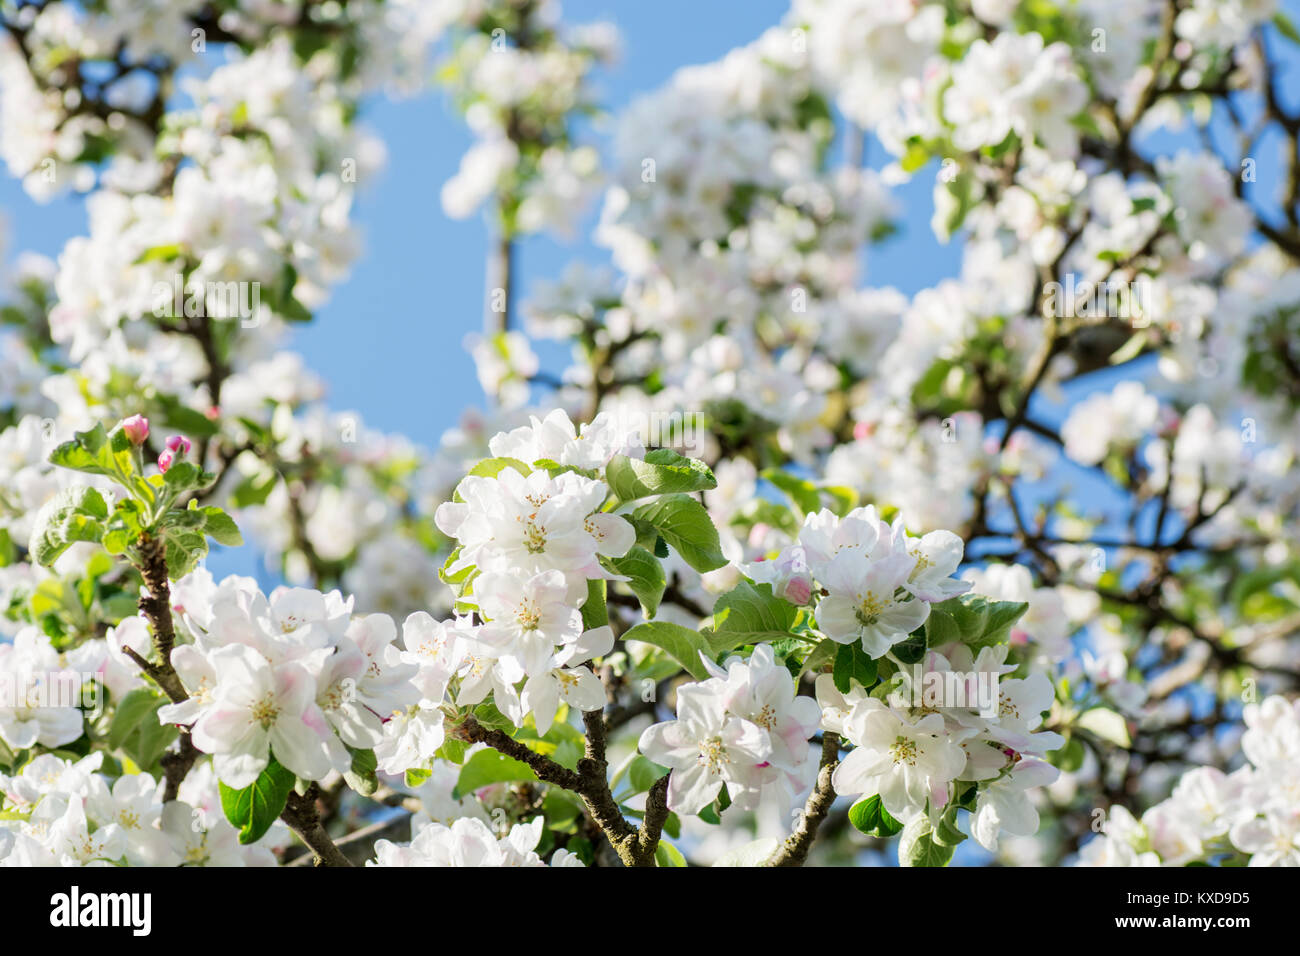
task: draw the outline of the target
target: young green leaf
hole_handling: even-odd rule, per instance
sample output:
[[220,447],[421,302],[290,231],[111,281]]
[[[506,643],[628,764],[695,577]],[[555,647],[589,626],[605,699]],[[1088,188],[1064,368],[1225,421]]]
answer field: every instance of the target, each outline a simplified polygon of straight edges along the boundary
[[683,456],[668,449],[656,449],[647,453],[644,460],[615,454],[606,467],[606,479],[615,495],[622,501],[630,501],[648,496],[709,490],[716,487],[716,479],[710,469],[703,462]]
[[29,550],[34,560],[42,566],[49,567],[73,544],[79,542],[97,542],[103,539],[108,512],[108,508],[100,492],[88,486],[75,486],[64,489],[48,501],[36,514],[29,543]]
[[699,654],[701,650],[708,651],[704,639],[700,633],[680,625],[665,621],[649,621],[635,625],[622,635],[625,639],[642,641],[662,649],[694,677],[701,681],[709,676],[700,659]]
[[718,598],[712,617],[712,628],[705,630],[704,635],[712,653],[716,655],[743,645],[789,638],[798,616],[798,608],[773,594],[771,585],[766,583],[755,584],[743,579],[738,585]]
[[851,824],[862,833],[882,838],[891,837],[902,830],[903,825],[889,814],[881,802],[879,795],[873,795],[859,800],[850,807],[848,814]]
[[657,558],[648,550],[635,546],[623,557],[602,558],[601,563],[607,570],[629,579],[626,584],[640,602],[645,618],[650,619],[655,616],[666,587],[666,577],[662,566]]
[[239,830],[239,843],[250,844],[261,838],[280,815],[286,804],[288,796],[294,785],[294,775],[273,759],[252,784],[236,791],[222,783],[219,787],[223,811],[228,821]]
[[686,494],[672,494],[640,507],[633,512],[633,517],[652,526],[666,542],[695,570],[703,573],[726,566],[728,561],[721,551],[719,535],[703,505]]

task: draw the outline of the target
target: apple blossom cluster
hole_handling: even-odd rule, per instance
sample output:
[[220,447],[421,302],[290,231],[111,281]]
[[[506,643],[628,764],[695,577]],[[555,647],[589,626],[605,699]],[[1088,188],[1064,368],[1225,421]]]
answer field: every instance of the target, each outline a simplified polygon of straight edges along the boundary
[[242,844],[234,827],[220,813],[216,779],[210,772],[194,771],[181,787],[179,799],[164,802],[161,783],[148,773],[109,774],[105,753],[96,751],[75,761],[47,753],[35,757],[14,775],[0,775],[0,812],[6,813],[0,825],[0,867],[57,866],[198,866],[231,867],[276,865],[272,849],[283,841],[285,834],[274,831],[253,844]]
[[538,2],[451,3],[443,12],[450,48],[439,63],[438,76],[455,98],[477,140],[463,155],[458,172],[442,186],[443,211],[455,219],[467,218],[490,197],[498,196],[500,222],[508,235],[555,230],[567,235],[600,183],[599,155],[595,147],[571,141],[571,118],[594,107],[588,76],[597,65],[611,61],[618,50],[618,33],[610,23],[568,27],[558,22],[559,4],[553,0]]
[[0,644],[0,741],[13,752],[38,746],[54,750],[80,738],[84,732],[83,687],[86,672],[75,669],[72,664],[86,661],[62,661],[50,638],[31,625],[20,630],[9,643]]
[[811,697],[798,696],[788,668],[776,660],[770,645],[759,645],[747,659],[732,657],[723,669],[704,658],[710,679],[678,687],[676,719],[652,725],[641,733],[638,748],[646,757],[672,770],[667,793],[668,806],[681,813],[696,814],[712,803],[725,785],[731,802],[740,809],[755,809],[761,798],[775,799],[783,812],[789,809],[795,797],[808,790],[816,767],[808,743],[820,720],[817,704]]
[[[427,48],[444,26],[437,5],[401,0],[380,4],[353,2],[279,5],[251,4],[214,6],[197,0],[117,0],[95,5],[50,0],[5,11],[5,34],[0,39],[0,73],[4,78],[0,100],[1,154],[10,171],[36,199],[46,199],[65,188],[91,189],[98,179],[134,190],[163,174],[152,145],[157,122],[178,71],[235,46],[263,49],[297,41],[318,77],[330,75],[349,86],[411,86],[411,74],[427,66]],[[99,76],[96,86],[64,95],[63,87],[78,84],[82,76]],[[275,109],[273,73],[267,73],[268,93],[253,104]],[[255,55],[248,62],[271,67],[279,54]],[[109,170],[96,169],[107,154],[114,157]],[[69,70],[69,61],[86,64],[75,74]],[[294,151],[284,151],[283,158],[291,162]]]
[[[864,238],[886,229],[893,205],[873,172],[849,168],[826,171],[819,164],[832,134],[825,103],[811,86],[806,55],[792,47],[787,32],[775,28],[719,63],[680,70],[663,90],[634,102],[620,121],[615,145],[619,164],[597,235],[627,278],[616,309],[595,309],[591,321],[602,349],[619,344],[613,370],[620,379],[635,381],[653,374],[663,386],[644,407],[664,411],[742,403],[771,428],[785,452],[805,461],[832,440],[821,420],[839,383],[836,371],[816,347],[819,332],[844,326],[861,340],[886,335],[898,296],[884,289],[877,300],[856,298],[850,285],[858,274],[857,251]],[[543,314],[565,307],[563,300],[543,307]]]
[[1195,863],[1245,862],[1249,866],[1300,866],[1300,818],[1296,798],[1300,760],[1300,704],[1275,695],[1244,707],[1245,731],[1241,738],[1241,750],[1248,762],[1228,774],[1213,766],[1194,768],[1179,779],[1171,795],[1135,818],[1125,807],[1116,804],[1107,811],[1104,829],[1082,847],[1076,863],[1085,866],[1184,866]]
[[875,660],[926,623],[931,605],[967,592],[971,584],[952,578],[962,560],[962,539],[947,531],[936,531],[919,538],[908,535],[900,516],[891,524],[884,522],[873,504],[850,511],[841,517],[826,509],[807,516],[795,542],[773,558],[744,566],[754,580],[771,584],[774,592],[795,604],[803,605],[815,602],[819,630],[838,644],[858,644]]
[[384,743],[386,716],[414,702],[415,690],[410,681],[417,668],[403,661],[393,621],[382,613],[353,618],[350,599],[306,589],[282,588],[264,596],[253,580],[232,575],[218,584],[202,569],[175,584],[174,601],[194,641],[174,647],[170,661],[190,695],[185,702],[165,704],[158,712],[160,722],[191,726],[194,746],[211,756],[220,782],[236,790],[252,785],[273,759],[303,780],[318,781],[352,767],[352,750],[372,750]]
[[449,826],[429,821],[417,831],[408,845],[398,845],[386,840],[376,843],[376,859],[368,862],[367,866],[505,867],[584,866],[579,858],[562,847],[554,851],[549,862],[544,862],[535,851],[543,831],[543,818],[537,817],[531,823],[514,825],[506,835],[499,837],[481,820],[474,818],[459,818]]
[[[835,793],[875,801],[895,829],[923,820],[930,831],[960,806],[972,812],[971,832],[985,849],[996,851],[1000,832],[1033,835],[1039,823],[1031,792],[1054,781],[1060,772],[1045,758],[1064,744],[1064,737],[1041,726],[1056,697],[1052,681],[1042,672],[1015,678],[1020,663],[1009,659],[1009,629],[1028,606],[1022,603],[968,605],[961,600],[972,584],[952,577],[962,559],[961,539],[943,530],[913,539],[899,518],[892,525],[881,520],[873,505],[838,515],[827,509],[808,515],[795,541],[771,558],[745,565],[746,574],[788,605],[813,607],[816,633],[833,652],[835,672],[816,675],[816,700],[796,695],[796,682],[768,644],[757,645],[747,660],[734,656],[723,670],[702,655],[709,679],[677,687],[676,719],[655,724],[641,732],[640,753],[670,770],[667,805],[680,813],[697,814],[712,804],[726,787],[727,805],[750,811],[768,799],[784,813],[811,786],[816,766],[807,740],[818,730],[836,734],[853,748],[831,776]],[[943,838],[926,836],[924,846],[951,846],[965,837],[952,829]],[[1048,639],[1063,623],[1041,620],[1034,625]],[[990,627],[991,613],[1005,623]]]
[[[976,656],[966,644],[954,643],[930,651],[914,673],[902,670],[897,692],[882,700],[856,686],[847,695],[839,692],[828,674],[817,677],[818,702],[823,706],[822,726],[841,735],[855,747],[833,773],[833,785],[837,794],[878,796],[881,808],[902,825],[923,817],[936,822],[959,800],[971,811],[970,834],[986,850],[997,851],[1000,832],[1024,836],[1035,834],[1040,822],[1031,791],[1052,784],[1061,772],[1045,758],[1064,743],[1060,734],[1041,729],[1043,714],[1051,708],[1054,692],[1051,681],[1040,672],[1027,678],[1007,677],[1017,666],[1007,662],[1007,645],[984,646]],[[960,674],[967,687],[984,679],[997,690],[990,710],[943,701],[937,708],[928,702],[922,685],[944,679],[949,674]]]

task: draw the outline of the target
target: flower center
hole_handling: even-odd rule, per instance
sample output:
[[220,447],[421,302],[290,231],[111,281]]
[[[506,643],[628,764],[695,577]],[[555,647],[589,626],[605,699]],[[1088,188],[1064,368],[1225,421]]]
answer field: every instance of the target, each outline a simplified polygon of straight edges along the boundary
[[999,717],[1009,717],[1013,719],[1020,719],[1020,714],[1019,710],[1014,702],[1004,695],[999,699]]
[[268,694],[253,706],[251,713],[254,721],[260,723],[264,729],[269,729],[275,722],[278,717],[279,709],[272,694]]
[[896,738],[894,744],[889,748],[895,764],[905,763],[911,766],[915,766],[917,761],[917,748],[916,741],[901,735]]
[[538,629],[540,625],[540,610],[535,606],[529,603],[523,603],[519,608],[517,616],[517,620],[521,628],[526,631],[534,631]]
[[723,765],[731,762],[725,746],[720,737],[712,737],[700,743],[698,760],[700,765],[705,766],[710,774],[717,774],[721,772]]
[[546,530],[539,526],[534,521],[530,520],[525,523],[524,536],[524,546],[529,553],[536,554],[544,551],[546,544]]
[[864,627],[870,627],[875,625],[883,608],[883,604],[873,592],[869,591],[859,596],[858,606],[855,611],[855,615],[859,623]]

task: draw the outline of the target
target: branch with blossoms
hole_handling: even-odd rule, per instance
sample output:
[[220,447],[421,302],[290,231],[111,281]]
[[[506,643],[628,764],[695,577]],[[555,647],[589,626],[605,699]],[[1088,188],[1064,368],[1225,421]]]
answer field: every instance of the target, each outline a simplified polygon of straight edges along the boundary
[[[110,511],[100,492],[88,486],[72,488],[45,506],[37,517],[30,548],[34,559],[48,568],[75,542],[99,542],[110,555],[122,555],[135,566],[143,581],[138,607],[153,639],[151,656],[125,642],[120,649],[166,696],[171,705],[156,708],[159,720],[178,724],[179,747],[159,758],[166,783],[162,802],[176,801],[183,781],[204,747],[211,748],[205,728],[199,725],[200,743],[194,741],[195,726],[177,716],[196,709],[189,690],[200,691],[190,671],[190,689],[174,664],[176,644],[169,579],[180,580],[190,573],[207,553],[209,538],[227,546],[243,543],[233,520],[218,506],[179,508],[176,502],[216,480],[186,459],[193,445],[180,435],[169,439],[158,459],[156,474],[146,475],[140,450],[149,436],[149,422],[137,415],[107,433],[100,426],[56,448],[50,459],[55,465],[113,481],[119,494]],[[332,866],[350,865],[321,826],[315,805],[319,789],[312,783],[281,794],[278,804],[255,806],[255,798],[231,790],[229,818],[248,832],[266,828],[266,814],[283,819],[314,852],[318,863]],[[273,695],[254,704],[249,730],[273,731],[280,711]],[[258,790],[262,777],[257,775],[250,788]]]

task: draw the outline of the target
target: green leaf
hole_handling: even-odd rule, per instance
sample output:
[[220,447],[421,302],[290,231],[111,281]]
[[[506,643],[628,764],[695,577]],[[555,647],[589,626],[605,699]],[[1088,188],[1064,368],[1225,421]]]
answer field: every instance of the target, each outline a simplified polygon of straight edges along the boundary
[[344,773],[345,782],[354,790],[364,796],[369,796],[377,791],[379,783],[377,776],[377,759],[373,749],[359,750],[349,748],[352,756],[350,769]]
[[746,644],[787,639],[790,635],[800,612],[796,606],[773,594],[771,585],[767,583],[756,584],[748,580],[743,580],[737,586],[719,597],[715,605],[711,628],[703,633],[713,656]]
[[954,848],[968,837],[958,829],[955,822],[958,807],[955,803],[950,805],[934,827],[931,836],[932,841],[940,846]]
[[589,579],[587,597],[582,606],[581,613],[584,631],[607,625],[609,621],[606,599],[606,581],[599,579]]
[[[178,736],[177,728],[173,725],[160,723],[155,714],[146,717],[140,724],[136,734],[128,736],[124,749],[142,770],[149,770],[158,765],[161,758],[168,747]],[[164,702],[159,701],[159,707]]]
[[627,771],[627,778],[632,794],[647,792],[662,777],[669,772],[667,768],[657,764],[642,755],[636,754],[630,764]]
[[166,701],[149,688],[139,688],[130,692],[117,704],[108,734],[109,749],[116,750],[122,747],[129,736],[140,728],[146,720],[152,719],[156,723],[156,712]]
[[158,399],[160,410],[157,424],[168,427],[188,436],[198,438],[207,438],[216,435],[219,430],[219,423],[201,412],[184,405],[171,396],[160,395]]
[[1072,117],[1070,121],[1074,126],[1095,139],[1105,141],[1105,136],[1094,118],[1089,111],[1085,110]]
[[216,475],[204,471],[192,462],[182,460],[172,464],[165,473],[163,477],[164,483],[170,491],[176,494],[207,488],[216,480]]
[[629,501],[655,495],[693,492],[716,488],[716,477],[702,461],[688,458],[668,449],[658,449],[648,452],[643,460],[615,454],[606,467],[606,480],[614,494],[622,501]]
[[926,630],[923,626],[910,634],[906,639],[894,645],[891,649],[891,653],[900,663],[909,665],[919,663],[924,657],[928,646]]
[[108,515],[108,508],[100,492],[88,486],[74,486],[65,489],[53,497],[36,514],[28,547],[33,559],[42,566],[49,567],[73,544],[79,542],[97,542],[102,540]]
[[432,775],[431,769],[425,768],[408,768],[405,773],[405,781],[407,786],[414,789],[422,785],[430,779]]
[[537,776],[527,764],[492,749],[484,749],[474,754],[463,764],[452,796],[458,799],[480,788],[494,783],[526,781],[533,782],[538,780]]
[[[282,267],[281,274],[271,291],[270,302],[274,311],[287,321],[302,322],[311,321],[312,314],[293,294],[297,281],[297,271],[291,263],[285,262]],[[298,40],[311,36],[310,31],[303,31]]]
[[901,866],[914,867],[939,867],[946,866],[953,856],[954,847],[937,841],[932,827],[928,818],[922,814],[909,821],[903,829],[899,844],[899,861]]
[[238,546],[243,544],[242,536],[234,520],[219,507],[207,506],[200,509],[206,520],[203,527],[206,534],[222,545],[229,546]]
[[656,614],[666,586],[666,578],[662,565],[652,553],[644,548],[635,546],[623,557],[607,557],[601,559],[601,563],[607,570],[629,579],[626,584],[639,601],[646,619],[652,619]]
[[624,633],[624,639],[640,641],[661,648],[697,680],[706,680],[709,675],[699,657],[700,651],[709,652],[703,637],[699,632],[667,621],[650,621],[637,624]]
[[832,674],[835,687],[843,694],[847,694],[851,689],[851,682],[856,681],[865,689],[869,689],[876,681],[878,666],[876,661],[872,659],[859,642],[840,645],[836,653]]
[[48,459],[54,465],[86,473],[109,476],[119,480],[134,475],[133,447],[123,431],[119,428],[109,437],[102,424],[98,424],[88,431],[74,433],[74,438],[57,446]]
[[848,814],[851,824],[862,833],[872,836],[883,838],[891,837],[902,830],[903,825],[889,814],[882,804],[878,795],[873,795],[859,800],[850,807]]
[[120,555],[139,540],[142,531],[143,507],[136,499],[124,497],[117,502],[108,522],[102,542],[107,552],[113,555]]
[[236,509],[265,504],[279,479],[279,474],[272,468],[268,466],[249,476],[239,483],[232,492],[230,502]]
[[464,741],[453,737],[447,737],[435,756],[440,757],[456,765],[460,765],[464,762],[468,746]]
[[476,720],[486,728],[499,730],[508,734],[513,733],[516,729],[513,721],[498,709],[493,699],[489,698],[475,707],[473,713]]
[[1112,365],[1120,365],[1131,361],[1139,356],[1149,341],[1148,329],[1138,329],[1108,359],[1108,363]]
[[208,553],[207,539],[202,532],[191,528],[178,528],[167,528],[164,540],[164,551],[169,577],[173,580],[178,580],[191,572]]
[[671,494],[636,509],[632,516],[653,526],[667,543],[695,570],[703,573],[725,567],[728,562],[720,548],[719,535],[703,505],[686,494]]
[[687,867],[687,861],[679,850],[666,840],[661,840],[656,847],[655,854],[656,866],[661,867]]
[[966,594],[932,605],[924,629],[928,646],[935,647],[958,640],[974,648],[1004,643],[1012,626],[1029,609],[1026,602],[994,601],[975,595]]
[[1279,10],[1272,16],[1272,22],[1281,34],[1293,43],[1300,44],[1300,31],[1285,13]]
[[907,147],[903,156],[900,160],[900,166],[905,173],[913,173],[924,167],[931,157],[929,152],[921,143],[911,143]]
[[525,463],[520,460],[509,457],[486,458],[479,462],[467,473],[467,477],[483,477],[494,478],[506,468],[511,468],[526,476],[530,474],[532,469]]
[[172,243],[149,247],[139,255],[133,264],[141,264],[158,261],[165,261],[180,258],[184,251],[181,245],[176,243]]
[[1078,737],[1070,736],[1066,743],[1056,752],[1057,756],[1054,761],[1056,766],[1067,773],[1075,772],[1081,767],[1086,757],[1086,747]]
[[280,815],[286,804],[288,796],[294,785],[294,775],[273,759],[252,784],[240,790],[232,789],[223,783],[219,785],[222,807],[227,820],[239,830],[239,843],[250,844],[261,838]]

